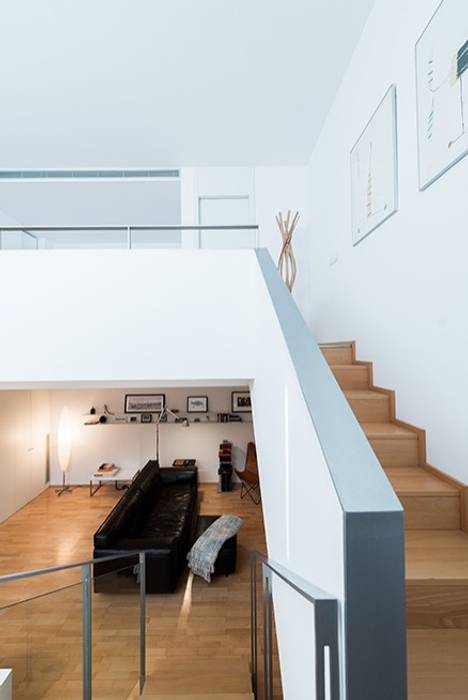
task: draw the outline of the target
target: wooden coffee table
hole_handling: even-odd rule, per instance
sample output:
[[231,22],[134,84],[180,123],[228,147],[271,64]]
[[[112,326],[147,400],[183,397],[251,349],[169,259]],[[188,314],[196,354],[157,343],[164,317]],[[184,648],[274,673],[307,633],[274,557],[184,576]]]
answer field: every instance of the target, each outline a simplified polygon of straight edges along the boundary
[[90,497],[94,496],[105,483],[114,483],[115,489],[120,490],[126,488],[125,483],[131,482],[139,472],[139,469],[119,469],[109,474],[98,474],[93,473],[90,479]]

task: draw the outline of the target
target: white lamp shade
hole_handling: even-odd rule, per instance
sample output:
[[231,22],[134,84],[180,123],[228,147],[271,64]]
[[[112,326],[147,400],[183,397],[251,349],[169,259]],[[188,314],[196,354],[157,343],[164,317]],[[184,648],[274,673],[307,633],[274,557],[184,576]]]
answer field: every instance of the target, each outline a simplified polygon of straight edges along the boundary
[[71,417],[68,409],[63,407],[60,417],[57,435],[57,449],[59,465],[62,472],[66,472],[70,465],[72,445],[72,428]]

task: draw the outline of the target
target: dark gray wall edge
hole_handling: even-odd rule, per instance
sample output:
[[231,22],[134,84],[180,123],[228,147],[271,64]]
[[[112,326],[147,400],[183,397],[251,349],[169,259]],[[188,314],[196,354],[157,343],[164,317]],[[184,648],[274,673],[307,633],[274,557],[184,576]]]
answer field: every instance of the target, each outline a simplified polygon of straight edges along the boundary
[[406,613],[405,596],[404,541],[403,513],[354,513],[345,515],[346,578],[345,582],[346,598],[345,615],[347,700],[405,700],[407,696]]

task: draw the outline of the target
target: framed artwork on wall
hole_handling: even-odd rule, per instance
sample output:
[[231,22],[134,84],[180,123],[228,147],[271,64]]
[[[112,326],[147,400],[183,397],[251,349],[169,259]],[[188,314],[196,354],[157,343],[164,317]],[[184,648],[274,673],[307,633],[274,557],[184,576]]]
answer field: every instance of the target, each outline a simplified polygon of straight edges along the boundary
[[392,85],[387,92],[352,149],[350,158],[351,176],[352,239],[355,246],[383,223],[398,210],[398,173],[396,99],[396,86]]
[[251,412],[251,399],[249,391],[232,391],[232,404],[231,409],[233,413],[244,413]]
[[443,0],[416,44],[415,52],[418,131],[419,186],[423,191],[468,153],[468,16],[466,0]]
[[208,412],[208,396],[187,396],[187,413],[204,413]]
[[136,413],[141,414],[160,413],[165,407],[165,394],[128,394],[125,395],[124,408],[125,413]]

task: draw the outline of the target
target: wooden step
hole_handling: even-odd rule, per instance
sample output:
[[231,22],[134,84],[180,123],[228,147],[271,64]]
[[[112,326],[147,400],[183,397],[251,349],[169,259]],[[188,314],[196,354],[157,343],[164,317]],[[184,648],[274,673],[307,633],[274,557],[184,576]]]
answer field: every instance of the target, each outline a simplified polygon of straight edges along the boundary
[[370,369],[368,365],[364,364],[345,364],[343,365],[331,365],[330,367],[338,383],[343,390],[354,389],[368,389],[370,385]]
[[358,421],[365,422],[385,422],[390,420],[391,414],[390,398],[387,394],[365,389],[347,389],[344,393]]
[[336,344],[322,344],[319,346],[325,358],[330,365],[344,365],[353,364],[353,347],[351,343],[338,343]]
[[415,466],[419,465],[418,437],[417,433],[394,423],[388,422],[363,422],[361,425],[378,459],[383,467],[406,467]]
[[405,529],[459,529],[461,525],[461,511],[460,490],[421,467],[393,467],[384,469],[405,510]]
[[408,627],[413,628],[468,628],[468,535],[460,530],[408,530],[406,534],[406,580]]
[[409,630],[408,637],[408,700],[466,700],[468,684],[468,630],[440,629],[442,630]]

